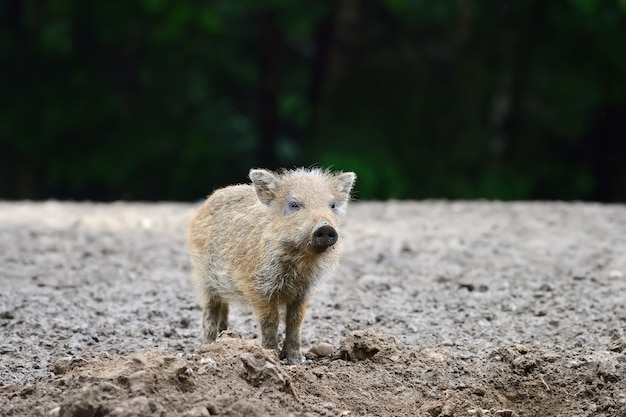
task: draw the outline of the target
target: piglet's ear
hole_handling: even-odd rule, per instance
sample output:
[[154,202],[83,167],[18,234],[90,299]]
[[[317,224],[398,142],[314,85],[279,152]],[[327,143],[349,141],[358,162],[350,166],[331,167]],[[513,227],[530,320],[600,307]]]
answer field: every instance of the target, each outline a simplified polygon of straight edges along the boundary
[[275,174],[270,171],[262,169],[251,169],[249,173],[249,177],[251,180],[255,189],[258,198],[263,204],[269,205],[273,201],[280,186],[280,179]]
[[336,174],[334,179],[339,195],[338,197],[343,201],[347,201],[350,197],[350,194],[356,178],[356,174],[353,172],[344,172]]

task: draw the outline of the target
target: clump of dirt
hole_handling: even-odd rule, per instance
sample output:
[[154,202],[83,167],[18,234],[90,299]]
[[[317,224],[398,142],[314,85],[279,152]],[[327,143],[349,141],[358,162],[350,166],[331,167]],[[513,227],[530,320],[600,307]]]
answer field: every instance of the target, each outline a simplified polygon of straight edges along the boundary
[[364,329],[366,330],[352,332],[341,340],[339,354],[341,358],[352,361],[361,361],[366,359],[370,359],[374,362],[384,363],[385,361],[389,361],[393,362],[399,359],[402,348],[395,338],[381,334],[371,329]]
[[179,415],[193,417],[216,415],[235,416],[295,415],[303,416],[392,415],[435,417],[460,416],[499,416],[564,415],[575,410],[582,414],[617,416],[626,414],[626,376],[624,355],[608,351],[582,359],[575,353],[563,353],[529,350],[521,345],[501,347],[482,358],[459,357],[446,349],[437,351],[412,348],[375,329],[352,332],[342,338],[334,356],[312,360],[305,366],[286,366],[277,361],[276,352],[260,348],[257,341],[222,335],[215,344],[202,346],[197,352],[175,355],[157,349],[124,356],[103,355],[59,361],[51,366],[55,376],[26,388],[17,386],[4,387],[0,394],[5,399],[2,410],[5,416],[42,415],[65,417],[132,416],[138,417]]

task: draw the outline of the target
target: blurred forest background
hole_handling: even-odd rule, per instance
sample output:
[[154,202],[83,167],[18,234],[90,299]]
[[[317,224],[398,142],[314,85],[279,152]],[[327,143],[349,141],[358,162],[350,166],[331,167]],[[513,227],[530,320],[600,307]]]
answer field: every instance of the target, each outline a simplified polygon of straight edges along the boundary
[[626,201],[626,0],[335,0],[331,1],[249,0],[144,0],[120,1],[48,0],[2,0],[0,10],[0,199],[195,200],[226,184],[245,182],[249,167],[329,166],[358,173],[357,199],[412,198],[575,199],[611,202]]

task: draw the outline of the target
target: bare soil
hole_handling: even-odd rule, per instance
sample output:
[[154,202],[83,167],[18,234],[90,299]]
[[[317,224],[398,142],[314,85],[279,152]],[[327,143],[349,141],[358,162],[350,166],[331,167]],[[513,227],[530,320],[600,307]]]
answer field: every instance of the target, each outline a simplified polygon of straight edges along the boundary
[[231,328],[212,345],[199,345],[200,312],[190,286],[188,257],[184,236],[187,223],[197,204],[0,203],[0,416],[348,416],[626,416],[626,206],[575,203],[415,202],[389,202],[352,203],[340,234],[346,249],[341,266],[328,283],[316,293],[303,328],[303,345],[310,363],[302,366],[283,366],[272,351],[260,349],[254,316],[246,307],[232,307]]

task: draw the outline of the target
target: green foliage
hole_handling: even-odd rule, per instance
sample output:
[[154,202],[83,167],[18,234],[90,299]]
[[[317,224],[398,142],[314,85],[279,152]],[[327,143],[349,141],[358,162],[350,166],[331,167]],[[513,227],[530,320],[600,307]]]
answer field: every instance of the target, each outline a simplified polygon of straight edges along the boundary
[[0,2],[0,54],[3,64],[0,92],[4,106],[0,107],[0,198],[197,199],[226,183],[243,182],[250,166],[320,165],[358,172],[357,197],[362,199],[405,198],[589,199],[626,202],[626,168],[621,161],[626,153],[626,54],[620,53],[626,34],[626,1],[581,0],[556,2],[509,0],[499,2],[395,0],[372,2],[213,1],[143,0],[136,2],[89,2],[74,0]]

